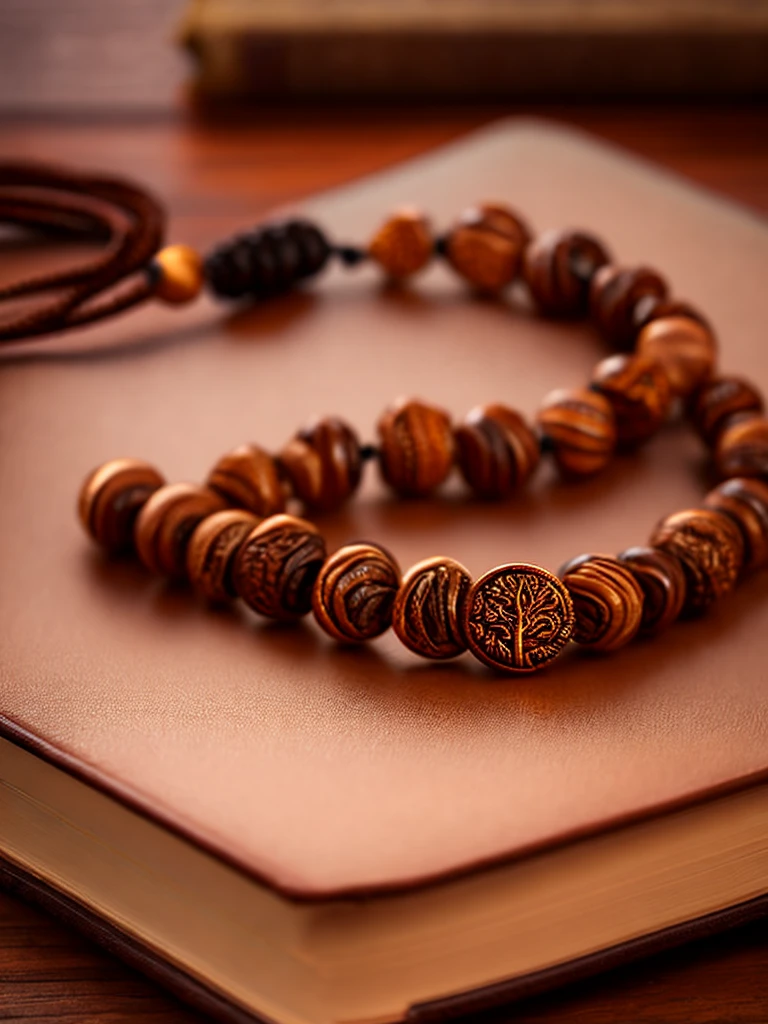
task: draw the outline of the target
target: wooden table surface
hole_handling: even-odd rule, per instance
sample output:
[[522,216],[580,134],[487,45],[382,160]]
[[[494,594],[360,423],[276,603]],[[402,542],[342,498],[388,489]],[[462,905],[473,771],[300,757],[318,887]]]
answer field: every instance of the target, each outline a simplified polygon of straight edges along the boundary
[[[268,208],[402,160],[453,138],[510,110],[414,110],[261,112],[245,121],[207,122],[174,112],[111,119],[99,113],[88,117],[10,117],[0,124],[0,157],[39,157],[122,171],[150,184],[167,199],[172,213],[171,235],[206,244],[239,226],[244,198],[255,217]],[[758,924],[660,956],[493,1015],[494,1021],[657,1024],[679,1021],[691,1024],[764,1024],[768,1019],[768,924]],[[0,893],[0,1021],[141,1022],[145,1024],[190,1024],[201,1019],[128,968],[53,920]],[[657,109],[600,108],[544,111],[617,143],[742,202],[765,215],[768,210],[768,112],[764,109]]]

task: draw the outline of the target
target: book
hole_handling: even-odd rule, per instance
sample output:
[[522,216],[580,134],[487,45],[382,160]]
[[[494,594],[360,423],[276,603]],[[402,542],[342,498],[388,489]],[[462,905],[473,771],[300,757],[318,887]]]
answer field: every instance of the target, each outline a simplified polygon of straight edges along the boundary
[[374,99],[485,100],[514,99],[550,100],[740,96],[752,99],[767,92],[766,60],[768,21],[765,10],[747,0],[720,0],[703,5],[680,0],[625,0],[621,3],[580,3],[576,0],[504,0],[442,0],[438,3],[415,3],[411,0],[328,0],[321,4],[304,0],[189,0],[178,32],[181,43],[194,59],[196,94],[203,99],[225,101],[236,99]]
[[[123,453],[148,458],[173,479],[202,479],[220,453],[247,439],[275,449],[316,412],[343,415],[367,438],[382,407],[402,392],[438,402],[458,418],[479,402],[504,401],[530,416],[549,387],[579,385],[603,351],[591,328],[534,317],[515,292],[498,303],[471,298],[445,266],[434,266],[406,289],[383,288],[373,267],[331,270],[309,290],[233,315],[206,301],[180,314],[155,306],[37,349],[4,352],[0,404],[13,439],[1,455],[5,500],[0,507],[0,622],[0,855],[3,883],[51,908],[218,1019],[305,1024],[439,1019],[503,1002],[760,913],[768,902],[768,707],[764,670],[768,641],[768,579],[756,575],[709,615],[601,659],[570,651],[549,671],[529,678],[498,678],[468,657],[437,666],[413,657],[390,635],[363,648],[339,649],[308,622],[294,628],[269,625],[239,606],[217,612],[125,561],[105,561],[84,538],[73,509],[80,481],[95,464]],[[572,130],[527,120],[501,122],[424,158],[309,200],[302,208],[340,241],[365,240],[393,206],[410,202],[428,209],[439,229],[471,202],[492,198],[512,203],[537,230],[568,224],[597,232],[623,264],[648,263],[664,271],[676,295],[703,309],[720,333],[723,367],[768,388],[766,349],[768,228],[757,216]],[[357,501],[321,522],[331,547],[358,536],[384,542],[404,567],[432,553],[458,557],[475,575],[509,559],[537,562],[553,570],[579,551],[617,551],[645,540],[661,515],[699,502],[706,488],[703,448],[687,427],[671,424],[640,455],[620,457],[599,479],[565,485],[547,468],[518,500],[496,505],[468,501],[456,481],[434,501],[395,502],[371,473]],[[247,217],[247,199],[231,196],[232,212]]]

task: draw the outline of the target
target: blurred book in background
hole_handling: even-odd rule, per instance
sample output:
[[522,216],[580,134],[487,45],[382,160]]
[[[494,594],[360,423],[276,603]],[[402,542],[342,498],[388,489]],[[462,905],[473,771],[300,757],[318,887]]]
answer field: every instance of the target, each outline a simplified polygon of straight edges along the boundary
[[203,97],[291,99],[516,99],[756,98],[768,95],[768,3],[745,0],[497,0],[197,0],[192,0],[181,25],[181,39],[197,60],[197,90]]

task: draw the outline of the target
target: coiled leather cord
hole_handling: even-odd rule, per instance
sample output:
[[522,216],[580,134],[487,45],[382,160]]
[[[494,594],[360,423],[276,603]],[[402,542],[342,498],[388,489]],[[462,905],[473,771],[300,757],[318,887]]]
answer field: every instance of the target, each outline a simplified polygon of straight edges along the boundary
[[147,191],[124,179],[89,175],[41,163],[0,161],[0,223],[29,228],[35,231],[103,242],[102,252],[70,268],[17,281],[0,288],[0,306],[13,300],[42,296],[40,300],[17,314],[0,315],[0,343],[37,338],[99,320],[144,301],[153,295],[152,275],[138,272],[147,267],[164,242],[165,213],[161,204]]

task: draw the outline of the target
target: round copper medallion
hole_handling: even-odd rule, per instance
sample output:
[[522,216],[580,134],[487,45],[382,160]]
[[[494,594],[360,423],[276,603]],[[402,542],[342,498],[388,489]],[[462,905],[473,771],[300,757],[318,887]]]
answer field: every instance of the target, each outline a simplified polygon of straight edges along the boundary
[[466,637],[470,651],[481,661],[493,668],[510,672],[530,672],[543,667],[558,655],[572,635],[574,624],[573,605],[569,594],[559,579],[543,568],[529,564],[506,564],[493,569],[481,576],[472,586],[465,605],[464,620]]

